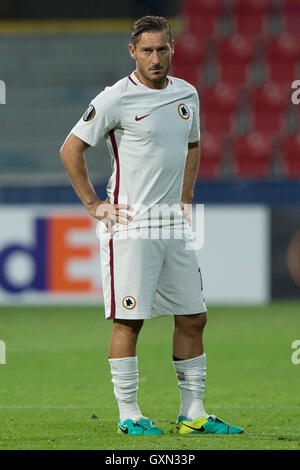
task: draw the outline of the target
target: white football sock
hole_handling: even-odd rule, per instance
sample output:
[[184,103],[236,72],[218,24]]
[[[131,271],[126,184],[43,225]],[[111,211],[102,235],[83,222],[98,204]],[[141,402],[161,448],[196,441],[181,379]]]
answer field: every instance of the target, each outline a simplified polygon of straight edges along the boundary
[[114,394],[118,403],[120,420],[122,422],[127,419],[135,420],[143,416],[137,403],[138,377],[138,363],[136,355],[135,357],[130,357],[113,359],[109,359],[112,377],[112,382],[114,385]]
[[204,384],[206,376],[206,356],[205,353],[200,356],[191,359],[183,360],[173,360],[173,362],[178,380],[178,385],[180,390],[181,404],[180,415],[181,415],[192,420],[202,416],[206,417],[210,416],[205,411],[203,405],[203,399],[205,388]]

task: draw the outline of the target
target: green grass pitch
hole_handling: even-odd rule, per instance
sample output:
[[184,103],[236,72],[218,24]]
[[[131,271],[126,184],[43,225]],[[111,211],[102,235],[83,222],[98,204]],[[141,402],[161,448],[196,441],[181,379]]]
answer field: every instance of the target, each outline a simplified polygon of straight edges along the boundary
[[142,412],[164,430],[164,436],[146,437],[130,437],[117,434],[116,425],[118,416],[107,358],[111,321],[105,320],[102,307],[0,307],[0,339],[6,342],[6,365],[0,365],[0,450],[52,449],[157,450],[193,450],[198,449],[233,450],[275,449],[300,450],[300,366],[292,363],[292,342],[300,337],[300,308],[297,302],[278,302],[262,307],[210,307],[205,335],[205,349],[207,356],[207,373],[205,403],[206,410],[226,421],[244,428],[244,434],[231,436],[178,436],[175,431],[175,423],[179,409],[179,392],[171,358],[172,317],[145,321],[138,344],[138,352],[140,379],[138,398]]

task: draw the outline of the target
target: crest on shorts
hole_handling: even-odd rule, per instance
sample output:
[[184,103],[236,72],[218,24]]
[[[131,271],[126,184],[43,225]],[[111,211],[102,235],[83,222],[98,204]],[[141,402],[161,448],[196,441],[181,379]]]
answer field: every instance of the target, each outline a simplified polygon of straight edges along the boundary
[[131,310],[135,308],[136,304],[136,301],[134,297],[130,296],[127,296],[123,298],[122,303],[123,307],[127,309],[127,310]]
[[89,106],[85,112],[83,116],[83,120],[87,122],[87,121],[91,121],[94,117],[96,113],[95,107],[93,105],[89,105]]
[[182,119],[187,120],[189,119],[190,115],[190,111],[188,107],[184,103],[180,103],[178,106],[178,113]]

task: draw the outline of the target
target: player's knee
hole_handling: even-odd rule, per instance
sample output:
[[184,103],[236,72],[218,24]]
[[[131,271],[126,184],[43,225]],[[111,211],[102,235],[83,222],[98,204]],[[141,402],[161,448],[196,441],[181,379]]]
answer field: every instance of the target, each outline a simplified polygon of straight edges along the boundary
[[190,315],[184,316],[180,322],[175,325],[178,327],[183,331],[190,336],[198,336],[196,335],[202,334],[204,328],[207,322],[207,316],[206,312],[203,313],[194,315]]
[[127,336],[137,336],[139,333],[143,325],[143,320],[114,320],[114,323],[113,328],[118,331],[119,334],[123,334]]
[[199,319],[199,323],[200,323],[202,329],[204,328],[207,322],[207,313],[205,312],[203,313],[202,313],[198,315]]
[[195,334],[202,333],[203,330],[207,322],[207,316],[206,311],[205,313],[197,314],[198,315],[193,315],[192,321],[190,327]]

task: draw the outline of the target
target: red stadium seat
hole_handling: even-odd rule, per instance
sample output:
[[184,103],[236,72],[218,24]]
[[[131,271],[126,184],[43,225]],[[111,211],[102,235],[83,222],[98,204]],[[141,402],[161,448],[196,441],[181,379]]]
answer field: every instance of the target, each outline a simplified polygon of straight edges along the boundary
[[300,178],[300,134],[298,134],[290,137],[287,137],[283,143],[283,162],[285,175],[290,178]]
[[267,82],[266,84],[254,90],[250,98],[253,124],[252,127],[255,131],[269,134],[270,133],[278,133],[282,131],[285,114],[290,104],[289,102],[290,98],[287,96],[286,89],[275,83]]
[[222,0],[186,0],[183,2],[182,17],[183,17],[187,32],[194,34],[199,40],[206,40],[207,38],[215,35],[217,31],[218,21],[222,8]]
[[294,36],[287,33],[282,33],[280,36],[268,42],[266,46],[266,55],[269,71],[269,80],[279,83],[290,83],[299,77],[300,45],[299,41]]
[[198,42],[194,36],[190,34],[186,34],[177,38],[174,45],[174,51],[173,62],[186,64],[187,63],[196,63],[200,64],[205,58],[206,52],[206,48],[204,44]]
[[244,36],[236,35],[232,35],[229,39],[223,40],[219,45],[218,58],[220,77],[222,81],[236,85],[241,85],[246,84],[249,78],[249,74],[255,51],[253,41]]
[[171,74],[175,77],[181,78],[181,79],[185,80],[191,84],[196,87],[199,85],[201,79],[202,73],[201,75],[202,67],[196,63],[190,63],[182,64],[175,62],[172,65],[172,69]]
[[238,138],[233,142],[234,156],[234,166],[236,175],[240,177],[255,178],[268,178],[270,170],[270,165],[272,158],[272,142],[270,138],[260,133],[253,132],[245,136]]
[[282,17],[283,15],[285,25],[284,26],[286,31],[294,35],[299,36],[300,36],[300,4],[299,0],[283,0],[282,11]]
[[201,151],[200,166],[199,170],[198,179],[214,179],[220,176],[221,170],[222,157],[223,149],[223,144],[221,139],[217,136],[204,132],[201,136],[200,142],[201,146]]
[[247,36],[259,36],[264,35],[267,31],[267,24],[268,16],[270,12],[272,4],[272,0],[235,0],[233,11],[235,17],[236,25],[236,32],[242,35]]
[[200,84],[201,80],[206,51],[205,45],[198,42],[194,36],[187,34],[177,39],[175,43],[171,74],[177,77],[185,80],[197,87]]
[[223,4],[223,0],[183,0],[182,5],[183,13],[191,16],[195,15],[204,14],[202,15],[210,14],[214,14],[215,16],[221,12]]
[[200,94],[200,110],[202,122],[202,126],[205,131],[215,134],[223,134],[227,133],[230,134],[234,129],[235,122],[234,119],[239,102],[239,93],[236,88],[221,82],[215,86],[204,89]]

